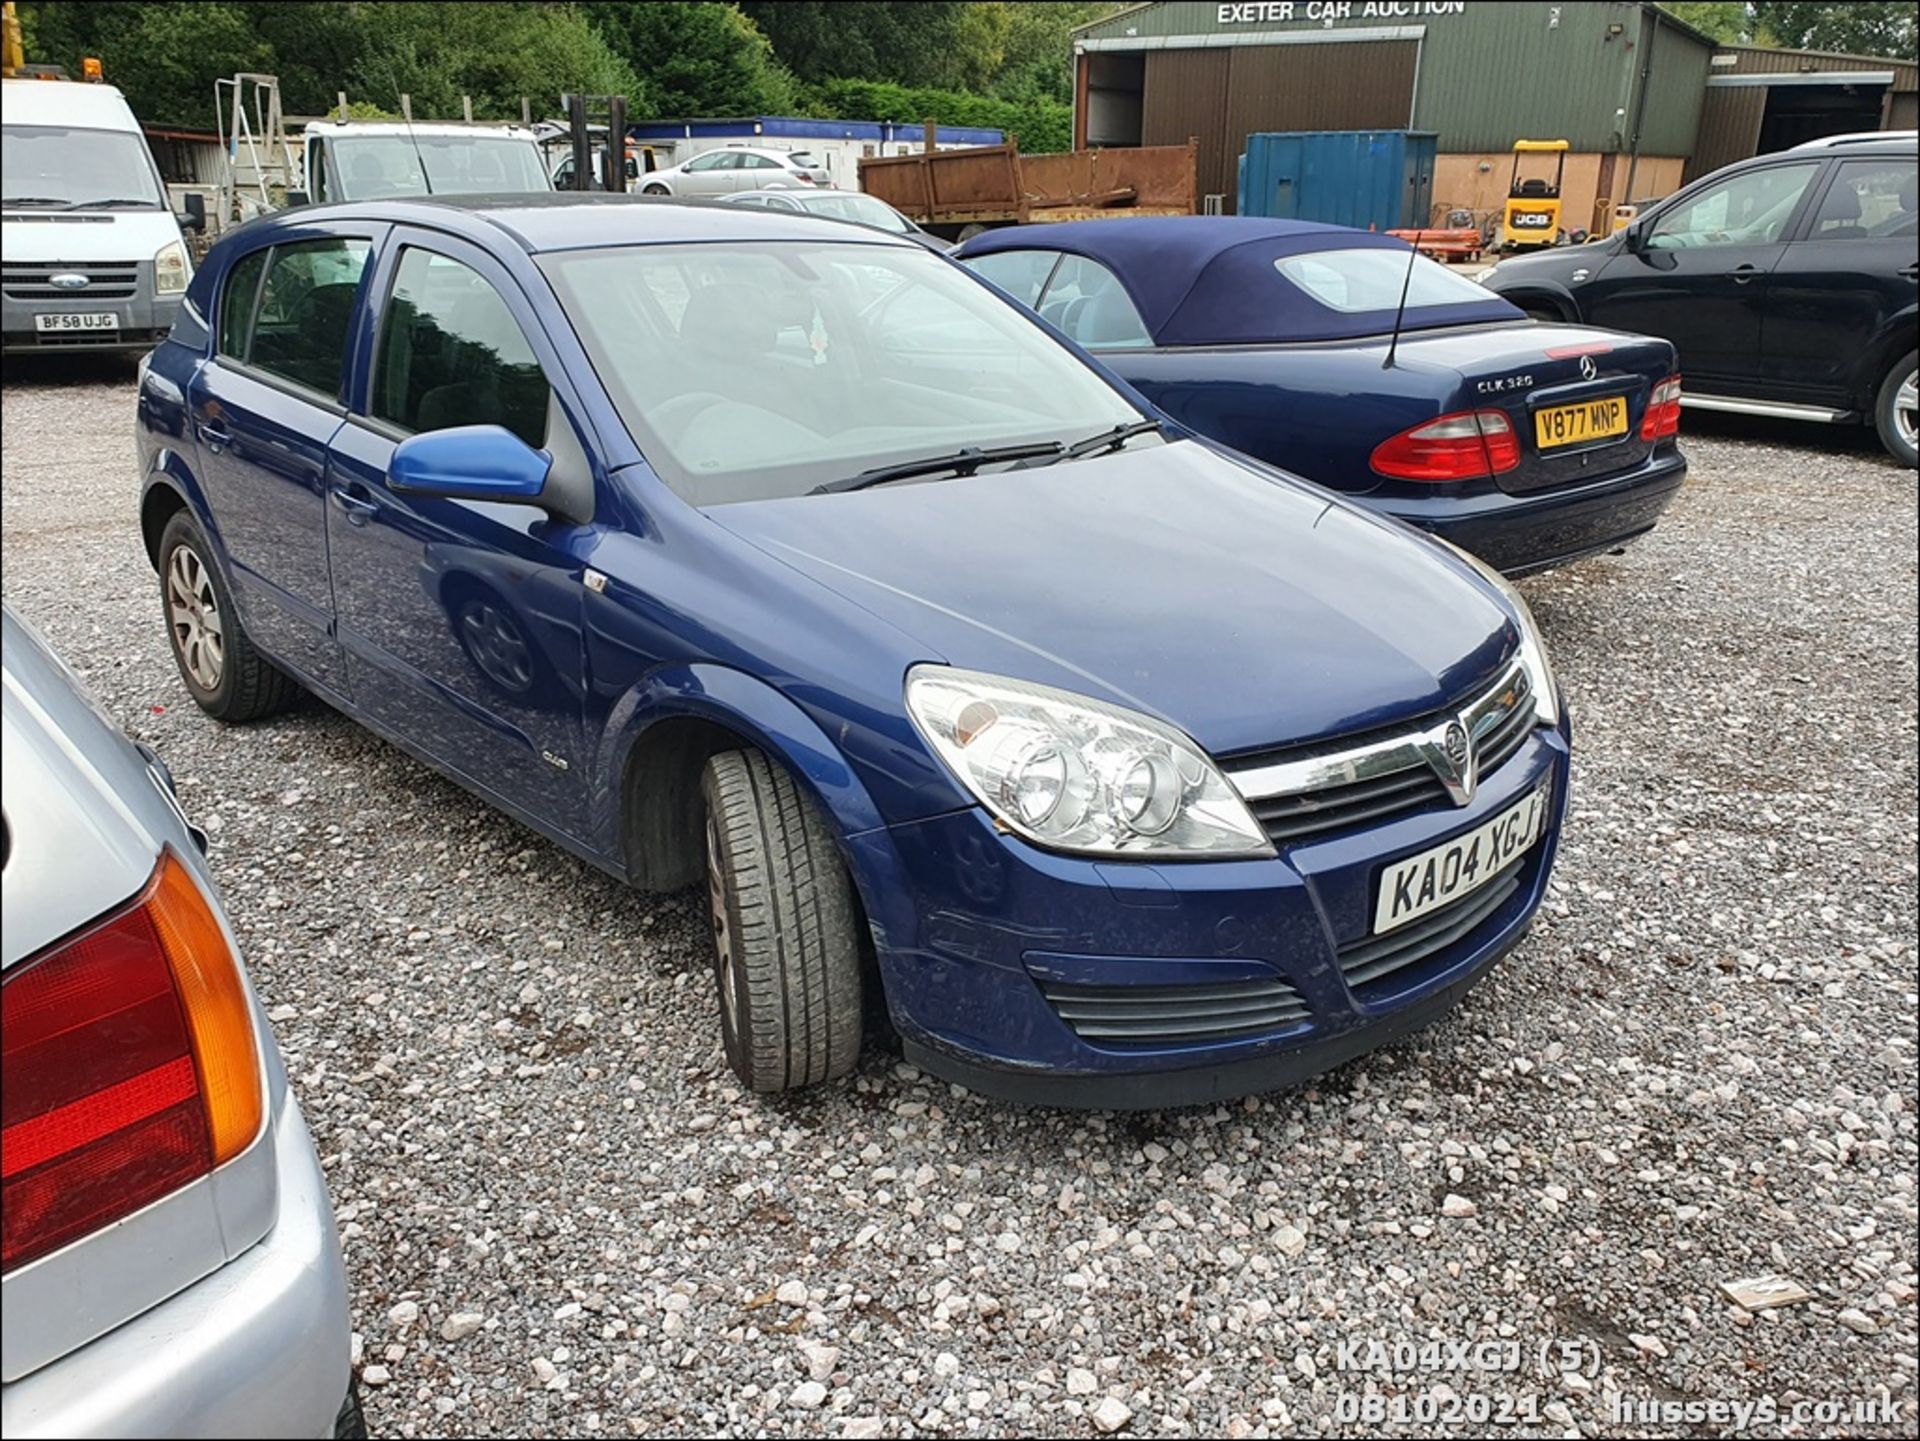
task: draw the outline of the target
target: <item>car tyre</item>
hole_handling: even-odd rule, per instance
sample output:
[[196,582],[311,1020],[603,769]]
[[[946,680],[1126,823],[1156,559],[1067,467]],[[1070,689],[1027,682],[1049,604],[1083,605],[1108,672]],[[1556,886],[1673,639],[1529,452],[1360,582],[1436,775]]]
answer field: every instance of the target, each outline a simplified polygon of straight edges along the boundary
[[708,760],[701,785],[706,809],[708,887],[723,1040],[728,1062],[744,1084],[757,1093],[771,1093],[831,1080],[851,1072],[859,1055],[862,1020],[860,947],[850,879],[821,813],[795,781],[756,750],[719,753]]
[[230,590],[201,529],[188,510],[177,511],[163,529],[158,550],[161,600],[172,654],[178,670],[195,702],[209,715],[231,724],[261,719],[285,708],[301,692],[298,684],[259,653],[244,630]]
[[1890,369],[1879,390],[1874,412],[1875,425],[1883,445],[1904,467],[1913,468],[1920,464],[1920,449],[1916,445],[1916,409],[1920,404],[1920,391],[1916,390],[1916,353],[1910,353]]
[[660,196],[667,196],[671,194],[670,190],[664,185],[656,183],[650,183],[643,186],[641,193],[645,195]]

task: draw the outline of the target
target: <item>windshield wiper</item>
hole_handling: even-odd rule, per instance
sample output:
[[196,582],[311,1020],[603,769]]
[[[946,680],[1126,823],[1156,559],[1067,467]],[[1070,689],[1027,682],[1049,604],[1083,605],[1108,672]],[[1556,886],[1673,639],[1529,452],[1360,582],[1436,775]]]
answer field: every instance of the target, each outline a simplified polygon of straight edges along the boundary
[[808,494],[827,494],[855,491],[902,479],[951,471],[960,476],[972,476],[982,465],[1060,456],[1065,449],[1058,440],[993,448],[967,447],[946,455],[925,458],[872,469],[812,487]]
[[62,208],[70,208],[71,203],[64,198],[56,197],[7,195],[0,203],[7,207],[34,206],[54,206]]
[[1032,463],[1038,465],[1047,465],[1066,460],[1075,460],[1121,447],[1132,437],[1161,430],[1162,421],[1146,420],[1129,424],[1123,424],[1060,448],[1056,453]]
[[77,210],[118,206],[136,206],[144,208],[159,208],[159,203],[151,198],[108,197],[75,202],[68,206],[69,209]]

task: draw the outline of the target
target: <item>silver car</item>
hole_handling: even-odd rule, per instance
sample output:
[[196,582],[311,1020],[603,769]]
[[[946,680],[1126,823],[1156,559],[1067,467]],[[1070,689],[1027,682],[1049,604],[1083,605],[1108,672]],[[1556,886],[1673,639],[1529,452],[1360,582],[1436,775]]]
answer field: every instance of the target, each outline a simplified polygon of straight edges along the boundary
[[677,165],[648,173],[640,188],[642,194],[709,197],[750,190],[830,185],[828,170],[808,151],[744,146],[730,146],[701,153]]
[[804,190],[760,190],[721,197],[726,203],[790,213],[802,213],[859,225],[910,238],[931,249],[943,253],[953,248],[953,243],[930,234],[885,201],[863,192],[827,188]]
[[351,1374],[347,1286],[326,1184],[271,1031],[248,982],[195,832],[178,807],[166,769],[107,722],[36,633],[5,608],[4,651],[0,961],[4,1206],[1,1429],[7,1437],[365,1435]]

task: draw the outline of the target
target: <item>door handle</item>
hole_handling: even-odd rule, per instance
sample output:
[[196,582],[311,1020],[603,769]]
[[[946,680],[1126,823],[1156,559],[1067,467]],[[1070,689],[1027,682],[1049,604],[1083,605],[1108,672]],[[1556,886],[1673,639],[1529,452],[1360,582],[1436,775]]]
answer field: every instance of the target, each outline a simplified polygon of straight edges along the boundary
[[335,489],[330,493],[333,504],[342,512],[349,523],[358,526],[364,525],[377,513],[377,506],[372,502],[355,498],[343,491]]
[[198,433],[201,439],[209,448],[217,453],[221,447],[230,445],[232,441],[231,432],[203,423],[198,426]]
[[1738,284],[1744,284],[1760,276],[1764,273],[1760,268],[1750,264],[1743,264],[1726,273],[1728,277]]

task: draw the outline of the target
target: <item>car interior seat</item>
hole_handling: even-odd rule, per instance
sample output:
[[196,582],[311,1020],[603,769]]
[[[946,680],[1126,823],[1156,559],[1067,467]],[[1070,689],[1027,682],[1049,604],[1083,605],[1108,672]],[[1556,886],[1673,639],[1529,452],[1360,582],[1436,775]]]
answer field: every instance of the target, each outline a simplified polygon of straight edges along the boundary
[[1822,240],[1867,238],[1869,231],[1860,223],[1862,211],[1857,191],[1851,185],[1844,183],[1844,177],[1829,192],[1821,209],[1820,219],[1812,238]]

